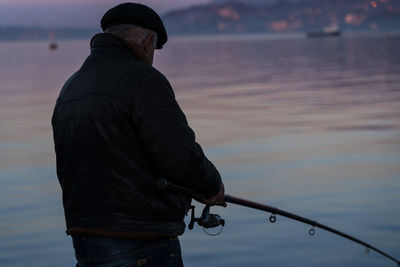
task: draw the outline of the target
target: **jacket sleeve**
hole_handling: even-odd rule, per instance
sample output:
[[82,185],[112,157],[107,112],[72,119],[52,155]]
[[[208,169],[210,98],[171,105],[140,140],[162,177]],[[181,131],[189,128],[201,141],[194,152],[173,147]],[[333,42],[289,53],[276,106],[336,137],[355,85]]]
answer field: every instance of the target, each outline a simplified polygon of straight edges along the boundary
[[147,156],[160,174],[169,181],[176,184],[199,191],[207,196],[211,196],[218,193],[221,185],[221,177],[214,165],[205,156],[200,145],[195,142],[195,134],[188,125],[186,118],[176,101],[174,93],[168,81],[161,73],[155,72],[147,76],[135,90],[133,100],[133,120]]

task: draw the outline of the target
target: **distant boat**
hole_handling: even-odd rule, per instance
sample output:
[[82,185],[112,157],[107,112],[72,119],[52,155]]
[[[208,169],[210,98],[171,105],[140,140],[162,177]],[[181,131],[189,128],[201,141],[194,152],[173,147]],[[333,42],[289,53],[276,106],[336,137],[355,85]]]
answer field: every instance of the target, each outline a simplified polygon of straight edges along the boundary
[[55,37],[55,31],[49,31],[48,36],[49,34],[49,38],[50,42],[48,49],[49,47],[49,50],[53,51],[57,49],[58,48],[58,44],[54,41]]
[[54,42],[52,42],[51,44],[50,42],[49,49],[50,50],[56,50],[58,48],[58,44]]
[[321,31],[311,31],[307,32],[307,37],[310,38],[315,38],[334,37],[338,37],[341,35],[341,31],[339,30],[337,26],[329,26],[331,27],[326,27]]

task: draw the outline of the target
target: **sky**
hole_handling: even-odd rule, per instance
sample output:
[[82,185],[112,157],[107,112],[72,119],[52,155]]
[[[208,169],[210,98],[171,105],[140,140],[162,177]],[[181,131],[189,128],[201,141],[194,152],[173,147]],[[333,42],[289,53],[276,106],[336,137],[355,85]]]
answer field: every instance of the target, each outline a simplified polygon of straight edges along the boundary
[[[110,8],[116,5],[128,1],[106,0],[18,0],[0,0],[0,26],[27,26],[52,27],[72,26],[75,27],[94,27],[99,26],[99,22],[103,14]],[[146,0],[140,1],[136,1],[137,2],[148,5],[161,15],[169,10],[180,8],[188,7],[195,4],[205,4],[212,0]]]

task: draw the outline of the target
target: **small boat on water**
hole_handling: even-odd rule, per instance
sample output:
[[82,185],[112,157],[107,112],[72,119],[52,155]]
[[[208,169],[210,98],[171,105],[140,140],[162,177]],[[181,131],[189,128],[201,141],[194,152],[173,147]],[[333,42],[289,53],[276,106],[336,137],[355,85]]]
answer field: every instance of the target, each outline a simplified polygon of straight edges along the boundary
[[50,50],[56,50],[58,48],[58,44],[54,42],[52,42],[51,44],[50,42],[49,49]]
[[48,47],[50,51],[51,50],[52,51],[57,50],[58,46],[58,45],[55,41],[55,31],[51,31],[48,33],[49,37],[50,43]]
[[329,26],[331,27],[326,27],[321,31],[311,31],[307,32],[307,37],[310,38],[315,38],[334,37],[338,37],[341,35],[341,31],[339,30],[337,26]]

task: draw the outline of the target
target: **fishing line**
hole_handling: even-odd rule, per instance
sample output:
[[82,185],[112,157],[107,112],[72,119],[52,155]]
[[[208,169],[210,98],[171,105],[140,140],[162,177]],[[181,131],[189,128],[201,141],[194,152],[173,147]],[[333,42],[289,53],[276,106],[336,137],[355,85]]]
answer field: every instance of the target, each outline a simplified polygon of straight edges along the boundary
[[[275,223],[277,219],[277,215],[283,216],[309,225],[312,227],[308,232],[310,236],[315,236],[315,228],[319,228],[340,236],[359,244],[365,247],[365,253],[369,254],[371,249],[372,250],[397,263],[397,266],[400,266],[400,261],[383,251],[365,242],[345,233],[321,223],[274,207],[225,194],[224,201],[230,203],[254,209],[266,212],[271,213],[269,220],[271,223]],[[218,214],[210,214],[210,206],[206,205],[200,218],[196,218],[194,212],[194,206],[191,206],[191,219],[188,228],[193,229],[195,223],[203,227],[203,230],[208,234],[205,229],[212,228],[219,226],[223,226],[217,236],[222,230],[225,222]],[[157,182],[157,186],[161,189],[168,189],[173,191],[187,194],[193,198],[198,199],[204,199],[202,195],[193,190],[172,184],[163,179],[161,179]]]

